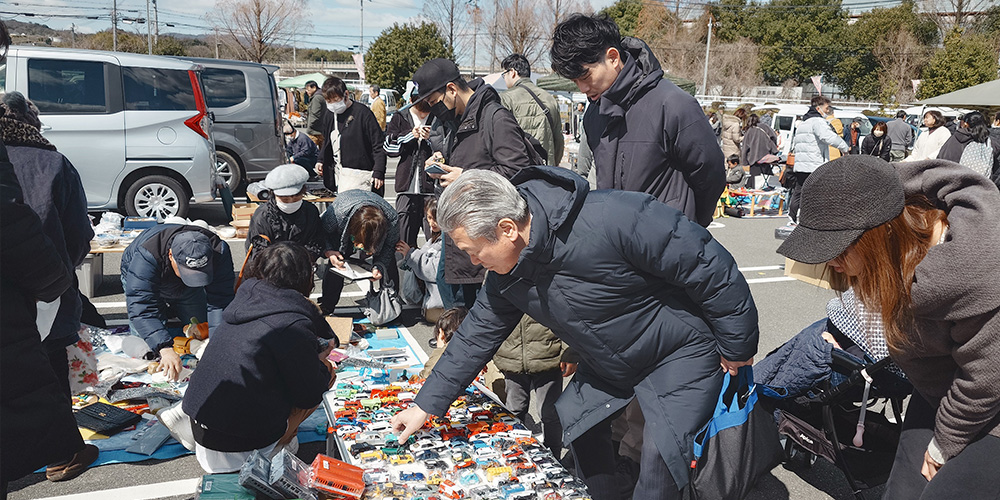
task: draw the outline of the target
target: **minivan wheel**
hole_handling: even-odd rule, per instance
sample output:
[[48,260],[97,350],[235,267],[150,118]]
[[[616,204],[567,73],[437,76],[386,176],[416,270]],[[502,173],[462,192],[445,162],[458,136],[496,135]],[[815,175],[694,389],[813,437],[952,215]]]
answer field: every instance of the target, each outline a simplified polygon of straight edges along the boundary
[[217,161],[216,164],[217,173],[228,185],[231,192],[236,193],[240,185],[243,181],[243,175],[238,162],[233,156],[225,152],[216,150]]
[[181,184],[176,180],[170,177],[161,175],[150,175],[139,179],[130,186],[125,197],[125,209],[128,214],[133,216],[154,217],[161,221],[170,216],[186,217],[188,210],[189,196]]

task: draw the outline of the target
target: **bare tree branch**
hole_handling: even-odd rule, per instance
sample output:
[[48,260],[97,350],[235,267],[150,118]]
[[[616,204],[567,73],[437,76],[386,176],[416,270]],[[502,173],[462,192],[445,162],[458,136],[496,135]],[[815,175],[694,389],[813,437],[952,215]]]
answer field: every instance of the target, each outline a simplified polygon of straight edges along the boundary
[[265,61],[275,48],[292,43],[295,31],[305,30],[308,26],[305,16],[305,0],[217,0],[210,19],[225,37],[227,45],[231,46],[240,58],[260,62]]

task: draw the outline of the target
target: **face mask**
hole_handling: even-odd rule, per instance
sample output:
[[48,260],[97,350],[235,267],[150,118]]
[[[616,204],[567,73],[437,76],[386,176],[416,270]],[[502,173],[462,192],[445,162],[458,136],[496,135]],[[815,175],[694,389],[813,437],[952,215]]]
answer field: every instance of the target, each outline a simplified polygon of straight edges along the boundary
[[329,101],[327,104],[327,109],[332,112],[338,115],[343,113],[347,108],[346,98],[342,100],[337,102],[330,103]]
[[278,209],[283,212],[287,214],[291,214],[296,212],[301,206],[304,200],[300,200],[292,203],[285,203],[275,197],[275,202]]
[[883,132],[881,131],[874,131],[873,134],[875,137],[879,137],[883,136]]
[[443,97],[442,99],[433,105],[430,110],[430,114],[434,116],[443,122],[453,122],[457,119],[456,114],[454,109],[448,108],[444,101]]

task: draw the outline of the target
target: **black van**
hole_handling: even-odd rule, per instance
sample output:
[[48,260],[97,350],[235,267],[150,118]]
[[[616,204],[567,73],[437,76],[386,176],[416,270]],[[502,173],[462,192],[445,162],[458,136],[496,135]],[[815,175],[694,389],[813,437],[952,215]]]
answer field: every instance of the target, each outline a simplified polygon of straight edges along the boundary
[[274,74],[280,67],[250,62],[205,58],[177,57],[204,66],[201,74],[209,111],[214,115],[213,135],[215,142],[217,158],[217,171],[220,177],[226,180],[233,193],[247,182],[263,178],[273,168],[287,162],[276,84]]

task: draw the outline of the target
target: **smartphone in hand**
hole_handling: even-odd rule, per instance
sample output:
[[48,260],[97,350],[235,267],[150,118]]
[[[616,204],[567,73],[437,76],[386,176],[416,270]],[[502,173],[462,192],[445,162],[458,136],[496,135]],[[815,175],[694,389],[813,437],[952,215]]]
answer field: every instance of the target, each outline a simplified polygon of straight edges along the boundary
[[429,174],[442,175],[446,174],[448,172],[443,168],[442,168],[440,164],[435,163],[429,166],[425,167],[425,173]]

